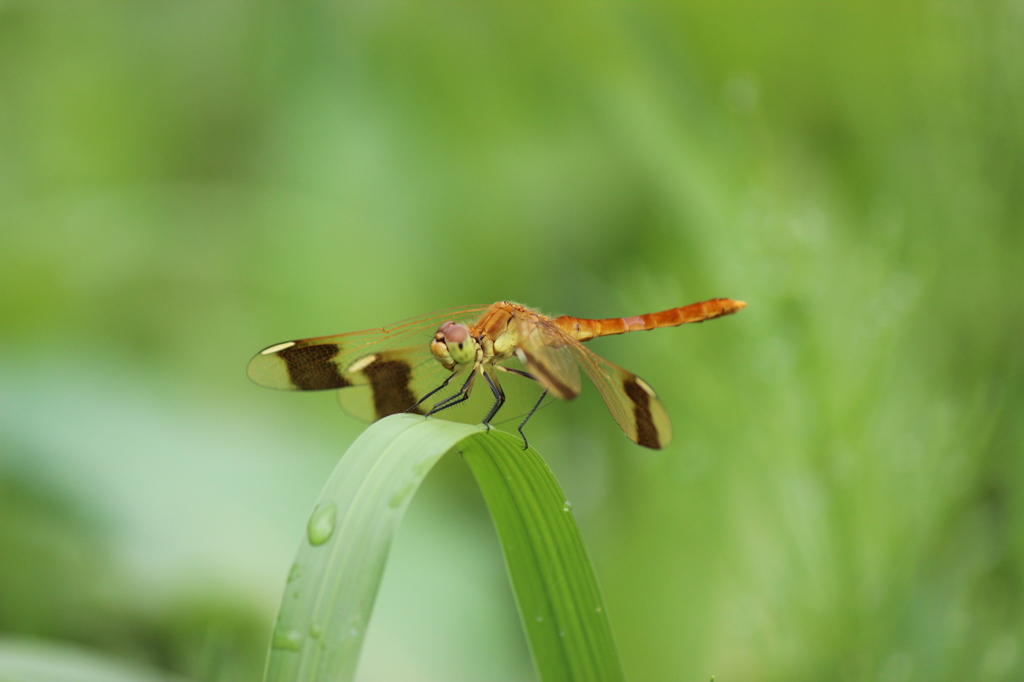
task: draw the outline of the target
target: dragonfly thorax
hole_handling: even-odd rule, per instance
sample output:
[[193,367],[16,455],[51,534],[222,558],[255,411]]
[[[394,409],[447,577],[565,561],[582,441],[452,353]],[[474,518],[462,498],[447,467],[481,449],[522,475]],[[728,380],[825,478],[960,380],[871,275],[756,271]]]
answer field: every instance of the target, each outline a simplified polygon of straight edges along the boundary
[[505,329],[493,336],[485,334],[482,337],[482,341],[484,356],[488,358],[492,358],[496,361],[504,360],[512,356],[518,344],[519,338],[518,325],[513,317],[509,322]]

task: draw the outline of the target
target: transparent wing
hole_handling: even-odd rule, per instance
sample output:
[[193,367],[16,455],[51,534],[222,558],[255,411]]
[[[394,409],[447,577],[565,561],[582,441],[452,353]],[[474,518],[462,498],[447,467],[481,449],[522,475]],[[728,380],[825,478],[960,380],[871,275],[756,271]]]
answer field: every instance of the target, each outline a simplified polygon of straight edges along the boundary
[[546,318],[533,312],[517,315],[519,330],[519,339],[517,343],[517,354],[530,373],[536,377],[537,381],[555,397],[564,400],[570,400],[578,396],[582,388],[578,361],[572,350],[572,345],[578,343]]
[[[542,384],[546,376],[566,386],[573,397],[579,393],[579,366],[583,369],[599,391],[614,419],[631,440],[645,447],[659,449],[668,445],[672,438],[671,420],[653,389],[641,378],[593,353],[546,318],[535,315],[528,325],[531,333],[521,338],[520,344],[527,356],[527,370],[534,374]],[[566,366],[571,363],[572,371]]]
[[357,358],[346,373],[349,385],[338,392],[339,403],[346,412],[362,421],[371,422],[393,414],[410,411],[422,414],[433,404],[427,401],[411,410],[423,396],[442,385],[452,375],[434,357],[427,346],[420,345],[402,349],[377,351]]
[[671,421],[662,403],[652,388],[641,378],[601,357],[574,341],[572,352],[600,393],[615,420],[630,439],[640,445],[654,449],[661,449],[670,444],[673,434]]
[[268,347],[252,358],[247,369],[249,378],[259,385],[282,390],[314,390],[343,389],[339,396],[344,408],[354,416],[369,421],[408,409],[425,393],[440,385],[449,374],[433,357],[428,346],[438,326],[447,319],[469,324],[490,306],[473,306],[442,311],[404,321],[388,327],[353,332],[345,334],[290,341]]

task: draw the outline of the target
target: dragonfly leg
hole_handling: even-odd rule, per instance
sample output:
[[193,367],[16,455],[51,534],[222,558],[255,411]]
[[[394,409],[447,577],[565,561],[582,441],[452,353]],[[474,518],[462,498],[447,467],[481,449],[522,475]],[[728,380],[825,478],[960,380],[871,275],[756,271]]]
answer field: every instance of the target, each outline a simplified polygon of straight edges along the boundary
[[470,397],[472,386],[477,374],[477,368],[473,369],[459,391],[435,404],[427,414],[426,416],[430,416],[440,411],[454,406],[466,400]]
[[535,376],[527,372],[520,370],[512,368],[505,367],[500,365],[494,365],[495,369],[506,372],[511,373],[528,378],[535,381],[537,380]]
[[482,423],[489,427],[491,421],[506,400],[504,392],[499,383],[496,376],[492,378],[489,372],[483,371],[484,377],[490,387],[495,398],[495,402],[487,415],[484,419]]
[[540,406],[548,392],[545,390],[542,394],[537,402],[517,428],[517,429],[524,441],[524,450],[528,449],[528,442],[524,432],[523,433],[523,428],[529,419],[530,419]]
[[431,396],[447,387],[447,386],[455,375],[454,372],[448,376],[439,386],[425,394],[414,404],[405,411],[408,412],[412,412],[415,410],[425,401]]

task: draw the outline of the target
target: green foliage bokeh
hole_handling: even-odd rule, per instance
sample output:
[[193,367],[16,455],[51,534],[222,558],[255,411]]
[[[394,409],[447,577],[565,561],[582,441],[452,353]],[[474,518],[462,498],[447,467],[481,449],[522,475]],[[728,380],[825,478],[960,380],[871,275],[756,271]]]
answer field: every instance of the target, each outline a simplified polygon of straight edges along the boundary
[[[247,358],[271,342],[377,326],[451,306],[511,299],[553,313],[595,317],[639,314],[721,295],[748,301],[742,314],[704,325],[598,340],[593,350],[641,375],[657,389],[675,423],[676,441],[661,454],[642,450],[623,438],[594,392],[542,410],[530,425],[531,445],[549,453],[593,554],[628,680],[1015,680],[1024,676],[1024,543],[1024,13],[1019,2],[813,3],[416,4],[410,3],[0,3],[0,634],[75,644],[203,681],[257,678],[295,541],[323,478],[360,429],[326,395],[275,395],[244,380]],[[451,461],[429,478],[389,566],[361,666],[364,679],[531,679],[494,533],[468,473]]]

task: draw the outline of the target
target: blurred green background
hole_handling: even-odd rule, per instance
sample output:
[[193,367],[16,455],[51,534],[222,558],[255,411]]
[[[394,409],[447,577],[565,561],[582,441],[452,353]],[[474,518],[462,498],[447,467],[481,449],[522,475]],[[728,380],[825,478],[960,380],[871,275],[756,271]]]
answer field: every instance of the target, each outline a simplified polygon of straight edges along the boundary
[[[596,564],[629,680],[1021,680],[1024,669],[1024,3],[934,1],[913,2],[626,3],[500,4],[160,2],[0,3],[0,669],[39,646],[204,681],[258,680],[284,579],[316,494],[340,454],[362,429],[326,394],[289,395],[258,389],[244,378],[249,356],[274,341],[374,327],[451,306],[513,299],[551,313],[598,317],[639,314],[722,295],[748,301],[741,315],[708,324],[598,340],[591,348],[641,375],[657,388],[675,424],[676,441],[662,453],[643,450],[623,438],[594,391],[539,412],[528,432],[571,499]],[[490,519],[461,460],[441,463],[414,502],[391,557],[359,671],[362,680],[531,680],[533,675]]]

